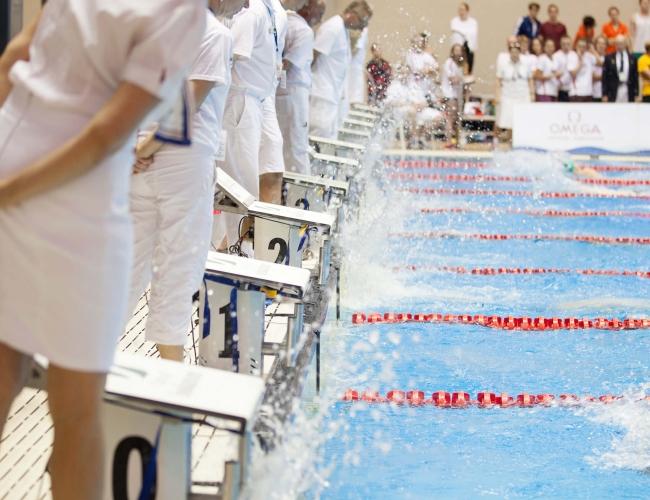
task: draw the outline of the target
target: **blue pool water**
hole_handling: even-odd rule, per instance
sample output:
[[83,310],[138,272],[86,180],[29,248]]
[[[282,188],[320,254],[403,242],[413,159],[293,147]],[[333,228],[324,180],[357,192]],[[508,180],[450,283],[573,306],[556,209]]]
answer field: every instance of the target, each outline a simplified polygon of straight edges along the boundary
[[[504,331],[458,324],[351,325],[351,315],[357,311],[530,316],[647,318],[650,310],[650,279],[631,276],[591,276],[573,272],[566,274],[484,276],[436,271],[434,267],[551,268],[650,271],[649,245],[527,240],[488,241],[459,238],[404,238],[393,234],[438,231],[466,234],[530,234],[650,237],[650,219],[639,217],[548,217],[480,211],[489,208],[520,210],[570,210],[650,212],[650,201],[628,198],[586,198],[552,199],[537,197],[413,194],[407,188],[516,190],[642,194],[650,194],[646,186],[615,188],[579,184],[552,156],[517,152],[498,156],[487,168],[458,170],[385,167],[368,186],[359,222],[345,235],[349,251],[343,273],[342,319],[338,324],[331,320],[323,337],[324,386],[316,467],[320,479],[307,496],[326,499],[525,498],[650,498],[650,402],[634,402],[650,392],[650,330],[622,331],[597,330],[540,332]],[[429,398],[434,391],[467,391],[475,398],[478,391],[518,393],[626,395],[612,405],[591,404],[581,408],[552,407],[451,409],[337,402],[347,388],[358,390],[423,390]],[[454,182],[388,178],[389,172],[527,175],[533,182]],[[650,172],[603,172],[605,178],[649,179]],[[466,208],[479,213],[422,213],[421,209]],[[416,270],[392,269],[415,265]]]

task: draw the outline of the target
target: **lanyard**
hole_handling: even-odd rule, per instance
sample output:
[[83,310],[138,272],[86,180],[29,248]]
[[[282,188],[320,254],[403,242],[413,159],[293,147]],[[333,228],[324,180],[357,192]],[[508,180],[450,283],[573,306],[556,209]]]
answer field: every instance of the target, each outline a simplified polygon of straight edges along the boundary
[[272,10],[267,5],[267,9],[271,18],[272,23],[272,27],[271,30],[274,36],[275,45],[276,49],[276,54],[279,55],[279,46],[277,29],[275,19],[275,17]]

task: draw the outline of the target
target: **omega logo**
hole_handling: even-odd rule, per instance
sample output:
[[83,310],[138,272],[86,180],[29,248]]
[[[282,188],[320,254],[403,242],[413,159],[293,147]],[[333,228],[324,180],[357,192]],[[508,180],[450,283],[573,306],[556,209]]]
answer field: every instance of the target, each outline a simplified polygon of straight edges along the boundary
[[567,122],[561,123],[552,123],[550,126],[550,132],[555,135],[577,135],[588,136],[601,135],[601,132],[597,124],[582,123],[582,116],[580,112],[576,110],[571,110],[567,116]]

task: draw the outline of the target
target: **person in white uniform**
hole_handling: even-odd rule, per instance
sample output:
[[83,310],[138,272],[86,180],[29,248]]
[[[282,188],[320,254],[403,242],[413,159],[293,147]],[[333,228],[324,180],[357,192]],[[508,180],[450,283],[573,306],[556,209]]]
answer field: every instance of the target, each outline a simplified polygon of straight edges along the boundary
[[219,22],[215,16],[230,17],[241,9],[246,0],[210,0],[214,14],[206,9],[207,28],[197,57],[188,76],[195,102],[195,113],[193,117],[193,138],[191,146],[165,144],[155,140],[155,131],[142,133],[136,151],[135,175],[132,180],[130,208],[134,223],[135,249],[129,310],[133,311],[140,297],[151,281],[151,288],[145,332],[145,339],[156,343],[162,358],[182,361],[192,308],[191,295],[199,288],[204,272],[212,232],[215,173],[215,159],[220,147],[222,122],[225,102],[230,85],[234,41],[229,30]]
[[419,89],[423,96],[430,100],[436,82],[439,66],[432,54],[427,51],[428,39],[429,35],[426,33],[421,33],[413,36],[411,43],[411,48],[406,59],[406,63],[409,67],[411,73],[410,82],[412,86]]
[[557,62],[553,60],[553,55],[555,51],[555,42],[551,39],[547,39],[544,43],[544,53],[538,57],[533,75],[535,83],[536,102],[557,102],[559,79],[563,74],[558,69]]
[[603,92],[602,83],[603,67],[606,55],[606,51],[608,44],[607,38],[601,34],[595,39],[595,43],[589,45],[589,51],[593,54],[596,61],[596,66],[594,67],[593,80],[593,102],[602,102]]
[[352,105],[356,103],[361,104],[366,102],[367,89],[366,84],[365,61],[368,44],[368,27],[365,27],[361,32],[352,51],[352,56],[349,68],[348,81],[348,105]]
[[650,0],[639,0],[639,12],[634,13],[631,19],[629,35],[632,42],[632,50],[635,56],[638,59],[646,53],[645,48],[645,44],[650,42]]
[[450,40],[451,46],[458,44],[463,47],[466,55],[468,70],[468,74],[472,74],[474,63],[474,57],[478,47],[478,22],[469,15],[469,3],[461,2],[458,8],[458,16],[452,18],[450,25],[451,32],[451,36]]
[[[217,162],[218,166],[256,198],[260,198],[260,152],[264,119],[264,101],[268,99],[272,100],[279,75],[279,40],[276,44],[275,5],[269,0],[249,0],[249,7],[242,10],[224,23],[230,29],[234,39],[234,50],[232,76],[232,82],[226,101],[223,122],[223,128],[226,134],[226,148],[224,160]],[[236,214],[223,213],[224,227],[218,225],[214,226],[212,240],[215,247],[221,248],[225,236],[227,246],[233,245],[248,232],[253,221],[244,218]]]
[[449,148],[453,146],[452,139],[459,126],[459,102],[462,96],[465,67],[464,50],[460,44],[455,44],[451,49],[450,55],[443,65],[442,78],[441,84],[443,96],[445,103],[445,110],[446,120],[445,131],[446,147]]
[[284,142],[283,147],[284,164],[288,171],[309,175],[312,172],[308,150],[309,118],[309,93],[312,78],[311,69],[313,58],[314,33],[312,28],[320,23],[326,9],[326,0],[310,0],[303,8],[296,12],[289,13],[283,65],[286,75],[286,88],[278,88],[276,98],[276,108],[278,119]]
[[310,134],[324,138],[333,139],[337,138],[337,128],[339,121],[339,107],[346,80],[348,67],[351,59],[351,50],[348,29],[365,29],[372,14],[372,10],[369,4],[364,0],[356,0],[347,7],[342,15],[336,15],[321,25],[315,37],[314,46],[314,61],[312,65],[312,87],[310,93],[310,121],[309,126]]
[[555,52],[552,59],[556,62],[558,71],[563,75],[559,78],[558,99],[559,102],[569,102],[569,94],[572,84],[572,78],[567,68],[568,60],[570,55],[575,53],[571,50],[572,40],[568,35],[562,35],[560,42],[560,49]]
[[2,56],[0,87],[0,296],[0,435],[14,396],[22,389],[32,356],[37,353],[49,359],[48,398],[55,434],[49,466],[54,500],[100,498],[103,485],[104,455],[100,407],[106,379],[126,317],[133,247],[128,193],[133,161],[134,133],[141,122],[150,123],[171,109],[179,94],[186,73],[197,53],[205,25],[206,0],[111,0],[51,0],[45,6],[35,29],[33,24]]
[[521,50],[518,43],[513,43],[510,47],[510,58],[507,64],[504,64],[498,69],[495,92],[495,101],[499,106],[497,116],[497,126],[506,131],[507,141],[511,140],[515,105],[519,103],[526,103],[534,101],[534,87],[531,70],[530,66],[521,60]]
[[569,90],[569,98],[570,102],[593,102],[593,76],[597,62],[596,57],[591,53],[587,51],[587,41],[584,39],[579,39],[576,44],[576,50],[571,52],[567,59],[567,69],[571,78],[571,84]]

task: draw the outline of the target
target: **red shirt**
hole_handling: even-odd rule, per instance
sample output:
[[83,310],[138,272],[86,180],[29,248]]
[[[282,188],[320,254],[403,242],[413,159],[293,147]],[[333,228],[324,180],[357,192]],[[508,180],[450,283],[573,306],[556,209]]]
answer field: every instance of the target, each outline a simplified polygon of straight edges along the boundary
[[[628,29],[626,25],[619,22],[618,29],[614,28],[611,22],[605,23],[602,28],[602,34],[609,39],[614,38],[620,34],[627,36],[628,34]],[[608,45],[606,53],[609,54],[616,52],[616,48],[614,44]]]
[[549,22],[545,22],[547,23],[542,24],[539,33],[540,37],[545,40],[550,39],[554,41],[556,50],[560,50],[560,43],[561,37],[567,34],[567,31],[565,25],[561,23],[552,24]]

